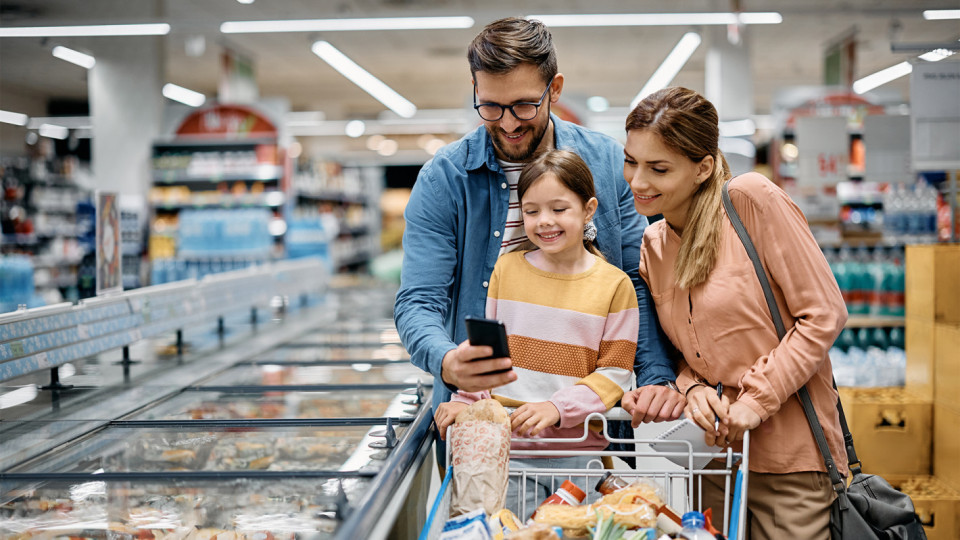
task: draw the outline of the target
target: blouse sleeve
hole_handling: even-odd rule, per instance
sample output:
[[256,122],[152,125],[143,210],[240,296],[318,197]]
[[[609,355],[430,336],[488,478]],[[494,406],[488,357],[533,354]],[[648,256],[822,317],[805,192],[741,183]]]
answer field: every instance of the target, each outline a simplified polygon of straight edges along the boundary
[[742,376],[740,381],[741,393],[739,399],[766,420],[820,369],[830,348],[846,322],[847,311],[836,281],[800,209],[781,189],[759,174],[746,174],[730,184],[730,195],[761,256],[774,287],[782,290],[787,312],[797,322],[770,353],[759,358]]

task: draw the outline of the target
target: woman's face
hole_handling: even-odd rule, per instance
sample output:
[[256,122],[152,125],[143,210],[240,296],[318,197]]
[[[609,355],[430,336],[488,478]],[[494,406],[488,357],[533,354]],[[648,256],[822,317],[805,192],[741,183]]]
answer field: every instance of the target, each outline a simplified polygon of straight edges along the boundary
[[688,211],[692,198],[700,184],[709,177],[713,167],[713,156],[708,156],[699,162],[695,162],[666,146],[659,136],[647,130],[632,130],[627,133],[626,144],[624,150],[624,177],[630,186],[634,196],[634,201],[637,212],[647,217],[662,213],[668,223],[679,233],[685,225]]

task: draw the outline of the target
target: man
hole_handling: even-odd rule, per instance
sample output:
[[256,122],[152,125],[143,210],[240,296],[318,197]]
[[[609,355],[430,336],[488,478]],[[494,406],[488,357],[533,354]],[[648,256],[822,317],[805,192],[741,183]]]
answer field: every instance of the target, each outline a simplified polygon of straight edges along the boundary
[[404,255],[401,286],[395,304],[395,322],[413,363],[434,375],[434,406],[449,399],[451,390],[482,391],[517,380],[509,358],[477,360],[490,354],[489,347],[471,346],[467,340],[463,317],[484,315],[488,280],[498,256],[525,243],[515,186],[522,166],[540,152],[557,147],[575,151],[588,163],[595,180],[599,205],[594,222],[598,230],[596,243],[608,261],[624,270],[634,282],[640,307],[640,326],[635,367],[639,391],[626,395],[623,405],[634,413],[634,423],[677,419],[686,403],[673,384],[675,375],[658,330],[654,306],[645,283],[638,277],[639,253],[646,218],[636,213],[630,188],[622,179],[623,149],[614,139],[560,120],[550,112],[550,106],[559,100],[565,78],[559,73],[551,35],[542,22],[509,17],[489,24],[473,41],[467,51],[474,85],[474,105],[484,125],[440,150],[420,171],[405,212]]

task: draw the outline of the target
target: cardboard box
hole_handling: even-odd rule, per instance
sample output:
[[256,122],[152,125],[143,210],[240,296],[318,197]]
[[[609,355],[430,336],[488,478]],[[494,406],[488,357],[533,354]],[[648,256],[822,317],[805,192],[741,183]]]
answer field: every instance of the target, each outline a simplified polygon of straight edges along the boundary
[[[960,411],[960,325],[952,325],[938,322],[935,326],[934,359],[934,401]],[[960,430],[960,425],[955,427]]]
[[857,452],[865,472],[882,475],[930,475],[932,468],[932,401],[909,393],[902,388],[841,388],[841,399]]
[[960,244],[932,244],[930,245],[910,245],[906,247],[905,287],[906,317],[950,324],[960,324]]
[[[934,463],[933,467],[934,473],[942,482],[954,489],[960,490],[960,410],[937,402],[934,406],[934,440],[933,455]],[[960,538],[959,534],[956,538]]]
[[931,400],[935,398],[934,380],[935,368],[935,323],[931,320],[907,318],[905,325],[906,376],[905,383],[907,391],[916,396]]
[[907,476],[892,475],[884,477],[893,487],[909,495],[914,503],[915,510],[923,524],[928,540],[955,540],[960,538],[960,493],[932,476]]

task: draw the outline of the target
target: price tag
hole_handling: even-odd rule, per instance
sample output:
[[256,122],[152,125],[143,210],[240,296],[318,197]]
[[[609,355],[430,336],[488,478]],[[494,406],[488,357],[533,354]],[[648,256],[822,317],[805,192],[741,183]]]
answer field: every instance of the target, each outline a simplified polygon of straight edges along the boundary
[[84,339],[88,339],[89,335],[87,325],[81,324],[77,326],[77,333],[79,338]]
[[10,343],[11,353],[15,356],[22,356],[24,353],[24,347],[22,341],[16,341]]

